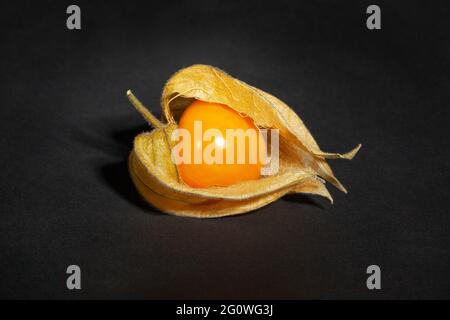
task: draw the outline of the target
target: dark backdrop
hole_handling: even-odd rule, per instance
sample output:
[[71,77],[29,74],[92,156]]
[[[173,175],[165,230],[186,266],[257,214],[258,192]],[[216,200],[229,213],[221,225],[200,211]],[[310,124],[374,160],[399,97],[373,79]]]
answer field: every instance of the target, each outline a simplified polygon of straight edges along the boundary
[[[274,1],[140,1],[75,1],[82,8],[82,31],[68,31],[65,26],[69,1],[3,1],[0,6],[1,27],[0,72],[1,85],[0,134],[0,298],[433,298],[450,298],[450,225],[448,188],[449,176],[448,113],[449,69],[448,15],[443,2],[431,1],[375,1],[382,9],[382,30],[370,31],[365,27],[367,1]],[[125,92],[130,88],[157,113],[162,85],[177,69],[197,63],[211,64],[284,100],[297,111],[325,151],[346,151],[361,142],[364,146],[353,161],[335,161],[330,164],[349,191],[347,196],[330,187],[336,202],[332,205],[317,197],[292,195],[250,214],[229,218],[206,220],[175,217],[158,213],[139,198],[129,178],[125,161],[135,135],[148,128],[126,99]],[[366,287],[366,268],[373,263],[382,267],[382,291],[369,291]],[[82,268],[82,291],[66,290],[66,267],[74,263]]]

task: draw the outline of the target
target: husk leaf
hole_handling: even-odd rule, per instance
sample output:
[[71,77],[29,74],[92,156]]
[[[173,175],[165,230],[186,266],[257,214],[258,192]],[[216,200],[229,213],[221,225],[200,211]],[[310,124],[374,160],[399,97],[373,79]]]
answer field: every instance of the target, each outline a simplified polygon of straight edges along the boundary
[[[276,200],[288,193],[307,193],[327,197],[332,203],[332,198],[324,184],[323,178],[333,184],[342,191],[347,191],[335,177],[325,159],[352,159],[359,149],[360,145],[351,151],[343,154],[323,152],[297,114],[281,101],[273,96],[232,77],[219,69],[204,65],[195,65],[179,71],[168,80],[163,90],[161,101],[163,114],[167,123],[161,123],[138,101],[130,91],[126,95],[144,117],[155,129],[137,136],[129,160],[130,175],[138,190],[145,199],[161,211],[177,215],[196,217],[217,217],[238,214],[254,210]],[[279,165],[279,172],[275,175],[263,177],[257,180],[247,181],[225,187],[193,188],[183,183],[178,175],[177,168],[171,160],[171,150],[173,143],[170,139],[172,131],[177,128],[177,121],[185,108],[196,99],[224,104],[251,118],[259,128],[277,128],[280,134]]]

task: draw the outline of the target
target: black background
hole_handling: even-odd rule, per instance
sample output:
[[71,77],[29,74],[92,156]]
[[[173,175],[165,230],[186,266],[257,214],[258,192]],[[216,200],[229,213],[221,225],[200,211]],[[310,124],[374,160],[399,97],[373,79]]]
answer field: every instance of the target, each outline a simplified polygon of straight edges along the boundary
[[[159,1],[75,1],[82,9],[82,31],[68,31],[66,25],[68,1],[2,1],[0,7],[1,28],[0,69],[1,100],[0,155],[0,298],[180,298],[265,299],[330,298],[450,298],[450,225],[448,187],[449,176],[448,115],[449,68],[448,15],[443,3],[432,1],[376,2],[382,9],[382,30],[370,31],[365,26],[367,1]],[[297,111],[325,151],[346,151],[361,142],[364,146],[353,161],[331,161],[334,171],[350,192],[347,196],[330,186],[335,202],[334,206],[317,197],[292,195],[250,214],[228,218],[204,220],[175,217],[159,213],[141,200],[128,177],[126,161],[134,136],[148,127],[126,100],[125,93],[130,87],[150,109],[158,113],[160,93],[165,81],[178,69],[197,63],[211,64],[284,100]],[[66,267],[74,263],[82,268],[82,291],[66,290]],[[382,290],[369,291],[366,287],[366,268],[375,263],[382,269]]]

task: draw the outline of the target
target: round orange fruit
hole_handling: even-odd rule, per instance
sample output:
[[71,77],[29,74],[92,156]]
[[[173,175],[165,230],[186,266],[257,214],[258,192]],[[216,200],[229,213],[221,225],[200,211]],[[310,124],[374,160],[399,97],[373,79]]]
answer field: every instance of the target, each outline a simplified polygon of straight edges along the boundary
[[[265,155],[265,142],[259,130],[251,118],[240,114],[226,105],[196,100],[183,111],[179,123],[179,127],[189,133],[190,139],[184,142],[190,153],[189,161],[178,164],[178,172],[183,182],[190,186],[198,188],[205,188],[213,186],[226,186],[248,180],[254,180],[259,178]],[[181,156],[187,151],[182,149]],[[186,137],[182,136],[182,140]]]

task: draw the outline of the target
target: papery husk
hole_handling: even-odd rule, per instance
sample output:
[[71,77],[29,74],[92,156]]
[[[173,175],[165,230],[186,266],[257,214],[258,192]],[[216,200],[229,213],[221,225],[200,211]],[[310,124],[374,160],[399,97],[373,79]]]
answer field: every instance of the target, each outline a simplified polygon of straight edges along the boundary
[[[336,178],[325,159],[352,159],[361,145],[345,154],[323,152],[296,113],[280,100],[265,92],[232,77],[219,69],[204,65],[195,65],[179,71],[168,80],[164,88],[161,100],[162,108],[166,123],[162,123],[155,119],[147,109],[128,91],[130,100],[149,123],[156,128],[152,131],[140,134],[135,138],[133,150],[129,158],[129,166],[130,174],[139,192],[148,202],[161,211],[177,215],[203,218],[227,216],[252,211],[278,199],[288,193],[307,193],[323,196],[332,202],[332,198],[324,184],[324,178],[342,191],[347,191]],[[193,188],[183,183],[178,175],[177,168],[171,160],[171,149],[174,143],[170,139],[172,131],[177,128],[177,121],[185,108],[196,99],[211,102],[225,104],[240,113],[249,116],[259,128],[278,129],[280,134],[279,165],[279,172],[274,175],[261,178],[257,180],[246,181],[225,187]]]

